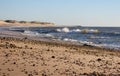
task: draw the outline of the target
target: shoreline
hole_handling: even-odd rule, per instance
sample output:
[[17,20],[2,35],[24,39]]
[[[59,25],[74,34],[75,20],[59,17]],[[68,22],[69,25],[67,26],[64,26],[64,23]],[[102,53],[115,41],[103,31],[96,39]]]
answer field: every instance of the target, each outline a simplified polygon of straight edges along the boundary
[[[25,37],[30,40],[42,41],[45,42],[56,43],[60,44],[59,43],[72,45],[75,46],[79,46],[77,47],[82,46],[83,46],[95,48],[103,49],[107,50],[120,51],[120,49],[115,48],[111,48],[103,46],[101,46],[93,44],[89,44],[82,42],[81,42],[67,41],[55,39],[54,38],[50,38],[38,36],[33,36],[27,35],[23,33],[15,31],[11,31],[7,30],[9,31],[4,30],[0,31],[0,36],[7,37],[21,38],[25,38]],[[29,26],[27,27],[32,27],[30,26]],[[20,25],[20,27],[21,27],[21,26]]]
[[0,35],[0,60],[0,75],[15,76],[44,76],[71,76],[75,75],[80,76],[89,76],[93,75],[98,76],[102,76],[100,75],[106,76],[110,75],[111,76],[113,75],[118,76],[120,75],[120,51],[101,48],[88,46],[81,46],[63,42],[59,42],[42,40],[35,40],[25,37],[17,37],[19,38],[11,37],[7,37],[3,36],[2,38]]
[[[10,41],[11,40],[15,41],[14,40],[21,42],[25,42],[30,43],[32,42],[36,44],[46,44],[54,46],[58,46],[57,45],[62,47],[66,47],[70,48],[68,47],[77,48],[75,49],[80,48],[85,48],[93,50],[95,50],[100,53],[103,52],[109,52],[113,53],[118,54],[120,53],[120,50],[113,49],[100,47],[88,45],[84,44],[86,45],[82,44],[84,45],[81,44],[81,45],[70,42],[67,42],[55,40],[56,41],[52,40],[41,38],[43,39],[41,39],[33,37],[29,37],[25,36],[21,37],[17,37],[16,34],[14,38],[14,36],[8,36],[8,37],[5,35],[6,36],[2,35],[4,36],[0,36],[0,39],[4,39]],[[119,56],[120,58],[120,55],[116,55]]]

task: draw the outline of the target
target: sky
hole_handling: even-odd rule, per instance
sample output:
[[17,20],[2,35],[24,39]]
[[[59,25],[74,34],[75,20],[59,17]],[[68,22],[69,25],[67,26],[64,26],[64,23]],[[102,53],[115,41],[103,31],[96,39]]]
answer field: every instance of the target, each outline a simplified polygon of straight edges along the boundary
[[0,19],[3,20],[9,19],[16,20],[36,21],[51,22],[52,22],[58,25],[75,25],[92,26],[116,26],[120,27],[120,0],[0,0]]

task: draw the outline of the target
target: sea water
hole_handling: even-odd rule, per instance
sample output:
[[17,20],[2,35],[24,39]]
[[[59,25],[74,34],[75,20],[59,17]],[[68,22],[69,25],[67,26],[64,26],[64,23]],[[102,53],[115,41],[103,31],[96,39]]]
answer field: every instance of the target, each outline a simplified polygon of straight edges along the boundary
[[8,30],[13,31],[21,32],[25,35],[32,36],[52,38],[53,39],[65,41],[70,42],[74,42],[86,44],[95,46],[99,46],[109,48],[120,49],[120,27],[89,27],[73,26],[65,26],[67,27],[63,26],[65,27],[13,27]]

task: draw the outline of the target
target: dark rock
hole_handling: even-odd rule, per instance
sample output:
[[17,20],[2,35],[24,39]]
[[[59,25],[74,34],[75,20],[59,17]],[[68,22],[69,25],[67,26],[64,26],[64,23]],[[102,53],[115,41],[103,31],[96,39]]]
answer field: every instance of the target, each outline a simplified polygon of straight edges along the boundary
[[22,38],[25,40],[29,38],[26,37]]
[[34,66],[35,66],[35,64],[31,65]]
[[8,45],[11,47],[9,48],[16,48],[16,46],[17,45],[13,44]]
[[97,60],[98,62],[102,60],[103,59],[98,58]]
[[47,51],[50,51],[50,49],[47,49]]
[[32,74],[28,74],[28,76],[34,76]]
[[83,46],[94,47],[92,45],[84,44],[83,45]]
[[34,49],[32,47],[29,49]]
[[12,63],[15,64],[16,64],[16,62]]
[[42,76],[48,76],[46,74],[42,73]]
[[10,54],[6,54],[5,57],[8,57],[9,55]]
[[27,44],[26,46],[25,44],[25,48],[28,48]]
[[52,56],[52,58],[55,58],[55,56]]

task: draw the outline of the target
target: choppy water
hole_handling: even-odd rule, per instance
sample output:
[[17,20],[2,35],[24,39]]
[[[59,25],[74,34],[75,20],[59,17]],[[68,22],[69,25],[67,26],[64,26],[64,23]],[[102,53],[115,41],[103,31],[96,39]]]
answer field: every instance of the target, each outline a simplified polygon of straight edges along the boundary
[[10,28],[9,30],[21,32],[26,35],[32,36],[43,37],[51,38],[65,41],[77,42],[84,43],[97,46],[101,46],[105,47],[110,48],[120,49],[120,27],[83,27],[75,26],[73,27],[18,27]]

